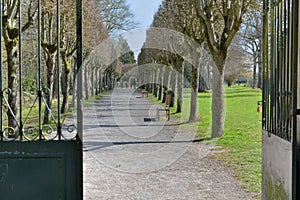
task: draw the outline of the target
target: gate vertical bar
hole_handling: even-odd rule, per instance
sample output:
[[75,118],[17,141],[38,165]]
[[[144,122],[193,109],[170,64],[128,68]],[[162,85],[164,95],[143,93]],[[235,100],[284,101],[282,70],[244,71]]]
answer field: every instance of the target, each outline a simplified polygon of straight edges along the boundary
[[83,59],[82,50],[83,46],[82,33],[82,0],[76,0],[76,30],[77,36],[76,40],[77,50],[77,99],[77,129],[78,133],[77,134],[77,141],[78,139],[81,146],[81,148],[79,154],[80,156],[79,161],[80,159],[79,165],[79,169],[81,173],[79,180],[81,187],[78,192],[78,199],[83,199],[83,163],[82,152],[83,130],[83,110],[82,97],[83,99],[82,90],[82,67]]
[[22,116],[23,114],[22,109],[23,109],[22,105],[23,101],[22,96],[22,19],[21,4],[21,0],[19,0],[18,5],[18,14],[19,18],[18,22],[19,38],[19,75],[19,127],[20,125],[19,130],[20,140],[24,139],[23,138],[23,121]]
[[0,0],[0,138],[2,142],[3,140],[3,109],[2,107],[3,103],[3,96],[2,79],[2,9],[3,11],[2,6],[2,1]]
[[37,90],[38,100],[38,109],[39,117],[38,115],[39,131],[39,140],[42,140],[42,89],[41,70],[41,0],[38,0],[38,54],[37,73],[37,82],[38,86]]
[[268,83],[268,73],[267,75],[268,70],[266,70],[268,65],[268,41],[268,10],[268,1],[265,0],[263,3],[263,46],[263,70],[262,74],[263,78],[263,87],[262,91],[263,103],[262,122],[262,127],[263,129],[267,129],[268,125],[266,124],[267,110],[268,106],[268,102],[266,102],[267,97],[267,93],[266,91]]
[[83,98],[82,91],[82,79],[83,81],[82,72],[82,62],[83,64],[82,49],[83,46],[82,41],[82,0],[76,0],[76,22],[77,42],[77,125],[78,135],[82,141],[83,139],[83,134],[82,136],[83,126],[83,117],[82,96]]
[[298,92],[299,90],[298,85],[299,87],[298,62],[298,56],[299,58],[298,52],[299,54],[298,47],[299,43],[298,42],[298,36],[299,32],[298,27],[299,13],[299,4],[298,0],[293,0],[292,3],[293,14],[292,25],[292,44],[294,45],[291,45],[292,51],[291,60],[293,75],[293,117],[294,115],[293,122],[293,152],[292,175],[292,196],[293,200],[297,200],[300,199],[300,189],[299,191],[300,183],[300,158],[299,160],[300,138],[299,131],[300,129],[298,130],[300,124],[299,121],[299,116],[297,111],[299,110],[300,102],[299,103],[300,98],[298,98],[299,93]]
[[57,18],[56,16],[57,24],[57,53],[56,57],[57,61],[56,60],[57,64],[57,110],[58,114],[57,121],[57,125],[58,139],[61,140],[62,132],[61,127],[61,123],[60,106],[60,0],[58,0],[56,1],[57,5]]

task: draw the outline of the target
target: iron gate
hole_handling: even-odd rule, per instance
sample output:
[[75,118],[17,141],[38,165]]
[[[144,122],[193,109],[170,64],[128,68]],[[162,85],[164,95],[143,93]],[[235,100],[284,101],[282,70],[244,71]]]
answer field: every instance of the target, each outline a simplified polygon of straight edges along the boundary
[[263,80],[264,84],[263,89],[263,165],[262,172],[263,170],[263,199],[300,199],[299,180],[299,138],[299,125],[297,121],[300,106],[298,102],[299,90],[299,83],[298,42],[298,15],[299,9],[298,0],[264,0],[263,12],[264,12],[263,58]]
[[[82,0],[71,1],[17,0],[13,1],[7,0],[0,0],[0,7],[0,59],[0,198],[5,200],[16,199],[83,199],[82,172],[82,75],[81,71],[82,59]],[[71,61],[74,67],[73,89],[73,101],[75,114],[70,113],[64,114],[65,110],[61,109],[65,100],[62,91],[66,89],[61,85],[63,70],[61,55],[66,44],[66,38],[74,40],[74,55]],[[74,26],[74,30],[65,31]]]

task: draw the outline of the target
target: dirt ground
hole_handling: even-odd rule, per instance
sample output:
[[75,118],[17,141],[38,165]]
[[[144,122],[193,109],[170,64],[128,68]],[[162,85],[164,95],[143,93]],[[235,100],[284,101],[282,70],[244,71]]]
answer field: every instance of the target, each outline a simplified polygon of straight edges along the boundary
[[132,89],[117,89],[84,109],[84,199],[136,200],[140,199],[171,200],[200,200],[204,199],[219,200],[246,200],[255,199],[255,194],[250,193],[243,189],[240,182],[234,178],[232,169],[224,166],[221,162],[211,158],[213,146],[194,142],[195,133],[180,128],[174,119],[166,122],[163,118],[159,121],[155,120],[157,106],[146,99]]

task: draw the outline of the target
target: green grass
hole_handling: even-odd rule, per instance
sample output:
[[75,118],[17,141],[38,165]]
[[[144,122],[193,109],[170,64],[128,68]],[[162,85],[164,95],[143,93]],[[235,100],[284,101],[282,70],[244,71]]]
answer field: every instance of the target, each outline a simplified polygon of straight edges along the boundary
[[234,168],[235,174],[242,182],[244,187],[248,189],[250,192],[261,193],[261,168],[262,156],[261,123],[261,113],[257,113],[257,101],[261,100],[261,91],[259,90],[243,87],[234,86],[230,88],[226,88],[226,108],[225,135],[217,140],[217,145],[221,146],[225,151],[215,154],[217,159],[224,160],[226,164]]
[[[225,165],[232,167],[237,178],[242,181],[243,187],[250,191],[258,194],[257,198],[260,198],[261,188],[261,163],[262,159],[261,152],[261,147],[262,143],[261,138],[261,113],[257,113],[257,101],[261,100],[261,91],[247,87],[235,85],[229,88],[225,86],[225,92],[226,96],[225,101],[226,114],[225,125],[225,133],[223,137],[204,142],[215,144],[220,147],[214,151],[214,158],[224,161]],[[199,94],[198,103],[200,122],[184,125],[184,127],[191,128],[197,128],[198,133],[197,138],[206,138],[210,137],[211,116],[211,93],[209,92]],[[172,108],[171,111],[172,115],[176,117],[181,117],[182,122],[188,120],[189,111],[190,89],[185,89],[184,92],[183,109],[183,113],[179,114],[175,114],[176,108]],[[154,99],[153,101],[157,103],[161,102]]]
[[105,92],[94,96],[93,96],[86,100],[84,100],[83,105],[84,107],[90,105],[92,103],[93,103],[98,99],[104,96],[106,93]]
[[[36,96],[32,95],[31,100],[28,99],[30,98],[26,96],[26,101],[24,101],[23,106],[22,112],[23,122],[24,127],[38,127],[39,125],[39,121],[38,123],[39,118],[38,101],[35,101]],[[65,119],[72,118],[74,114],[74,109],[71,105],[72,101],[72,96],[69,96],[69,108],[67,112],[63,114],[61,114],[61,121],[63,124]],[[52,104],[52,113],[54,117],[55,120],[57,120],[58,112],[57,108],[58,106],[57,99],[53,99]],[[105,94],[100,94],[95,96],[94,96],[89,99],[84,101],[82,105],[87,106],[93,102],[97,99],[103,96]],[[42,122],[44,116],[45,106],[44,102],[42,102]],[[52,118],[50,122],[50,123],[45,125],[55,126],[55,122]],[[4,128],[6,128],[7,120],[7,116],[3,121]],[[62,105],[62,98],[60,102]]]

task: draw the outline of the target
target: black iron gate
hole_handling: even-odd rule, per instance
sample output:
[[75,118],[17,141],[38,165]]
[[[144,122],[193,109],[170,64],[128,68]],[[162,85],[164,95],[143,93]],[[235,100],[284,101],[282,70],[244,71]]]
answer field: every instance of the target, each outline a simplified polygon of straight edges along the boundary
[[263,199],[300,199],[299,180],[299,138],[299,126],[298,119],[300,105],[298,96],[300,87],[298,69],[299,71],[298,54],[298,37],[299,5],[298,0],[264,0],[264,12],[263,61],[264,65],[263,76],[264,85],[263,90],[263,168]]
[[[51,200],[58,199],[83,199],[82,166],[82,77],[81,69],[82,61],[82,0],[71,1],[17,0],[13,1],[1,0],[0,5],[0,58],[0,199],[6,200],[25,199],[47,199]],[[66,46],[66,43],[71,44],[74,40],[72,52],[76,52],[70,60],[74,68],[70,69],[76,78],[69,80],[73,88],[72,112],[63,111],[61,76],[64,72],[61,55],[64,49],[70,50],[71,46]]]

